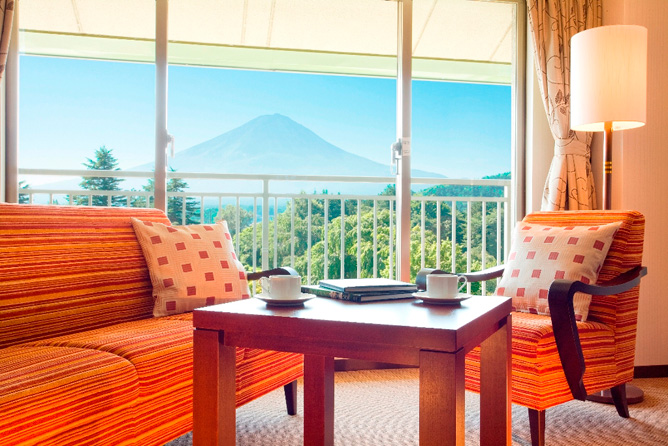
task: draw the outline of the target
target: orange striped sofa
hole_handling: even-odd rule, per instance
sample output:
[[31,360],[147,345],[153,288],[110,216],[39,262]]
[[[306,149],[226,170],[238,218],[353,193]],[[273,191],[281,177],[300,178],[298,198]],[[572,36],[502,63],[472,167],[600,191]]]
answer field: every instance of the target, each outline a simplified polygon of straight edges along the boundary
[[[132,229],[131,217],[170,224],[165,214],[158,210],[148,209],[22,205],[0,203],[0,445],[161,445],[192,430],[192,313],[154,319],[151,282],[141,249]],[[280,387],[295,390],[294,381],[303,374],[303,357],[296,354],[246,349],[237,350],[237,407]]]

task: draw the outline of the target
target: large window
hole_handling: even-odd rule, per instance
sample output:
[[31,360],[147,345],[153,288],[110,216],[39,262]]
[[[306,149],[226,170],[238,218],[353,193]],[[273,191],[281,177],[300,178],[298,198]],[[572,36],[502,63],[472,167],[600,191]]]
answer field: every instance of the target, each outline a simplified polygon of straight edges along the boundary
[[[398,94],[411,100],[411,168],[413,199],[410,230],[418,245],[411,249],[411,268],[452,265],[455,270],[501,260],[507,216],[512,153],[511,102],[516,3],[451,0],[414,0],[412,11],[412,82],[410,91],[396,91],[400,2],[380,0],[143,0],[131,2],[131,15],[118,2],[23,0],[20,5],[20,169],[23,201],[152,206],[154,190],[167,190],[169,215],[175,223],[194,223],[227,218],[248,268],[288,263],[301,267],[308,280],[331,276],[392,275],[396,272],[397,201],[390,161],[390,144],[396,139]],[[175,136],[176,155],[168,158],[167,182],[155,185],[156,132]],[[165,56],[168,63],[168,102],[162,110],[156,88]],[[156,29],[169,29],[166,54],[156,44]],[[89,178],[87,170],[122,170]],[[155,128],[163,113],[167,114],[167,129]],[[167,22],[161,22],[161,7],[168,6]]]

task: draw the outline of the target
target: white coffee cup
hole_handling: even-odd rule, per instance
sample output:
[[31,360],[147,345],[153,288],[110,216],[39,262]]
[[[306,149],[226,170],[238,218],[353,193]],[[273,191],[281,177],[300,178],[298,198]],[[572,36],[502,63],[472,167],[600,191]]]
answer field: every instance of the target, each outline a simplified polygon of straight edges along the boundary
[[466,278],[462,276],[458,276],[453,274],[428,274],[426,280],[426,292],[429,297],[438,298],[455,298],[457,295],[466,284]]
[[272,299],[293,299],[299,297],[301,293],[301,276],[285,275],[272,275],[268,277],[263,277],[259,280],[264,294],[268,294]]

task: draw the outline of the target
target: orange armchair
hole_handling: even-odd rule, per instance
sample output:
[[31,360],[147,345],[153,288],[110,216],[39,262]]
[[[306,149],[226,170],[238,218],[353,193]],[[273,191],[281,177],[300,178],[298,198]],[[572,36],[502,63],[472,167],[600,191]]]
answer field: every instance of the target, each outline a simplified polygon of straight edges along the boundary
[[[512,316],[512,402],[529,408],[532,446],[543,446],[545,441],[545,410],[573,399],[585,400],[588,394],[610,389],[618,413],[623,417],[629,417],[624,384],[633,379],[637,315],[640,279],[648,271],[641,265],[644,234],[644,215],[634,211],[558,211],[532,213],[524,218],[524,223],[552,226],[574,226],[599,225],[622,221],[621,225],[613,240],[600,272],[597,285],[586,284],[580,281],[554,280],[548,290],[549,316],[516,312]],[[466,389],[480,392],[480,351],[478,346],[466,356]],[[588,318],[585,322],[576,321],[573,305],[573,295],[579,291],[593,295]],[[462,274],[470,282],[500,278],[504,269],[502,265],[481,272]],[[443,272],[439,270],[422,270],[418,275],[418,288],[424,288],[427,273]]]

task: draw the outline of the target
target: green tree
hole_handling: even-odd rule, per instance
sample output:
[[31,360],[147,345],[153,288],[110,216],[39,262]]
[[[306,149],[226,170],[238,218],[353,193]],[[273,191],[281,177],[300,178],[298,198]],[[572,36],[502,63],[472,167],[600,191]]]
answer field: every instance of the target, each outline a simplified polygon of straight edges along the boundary
[[[89,170],[120,170],[117,159],[112,154],[112,150],[102,146],[95,153],[95,159],[88,158],[87,162],[82,164]],[[119,184],[125,180],[113,177],[83,177],[79,187],[86,190],[109,191],[114,191],[121,190]],[[92,195],[90,203],[87,196],[78,196],[74,198],[74,202],[78,205],[109,206],[124,206],[126,203],[126,197],[120,196]]]
[[[196,224],[201,222],[200,215],[200,207],[195,198],[191,197],[176,196],[172,196],[167,198],[167,216],[173,224]],[[189,187],[186,181],[180,178],[170,178],[167,182],[166,189],[168,193],[181,192],[185,192]],[[137,196],[132,202],[132,207],[146,207],[146,199],[142,196]],[[150,178],[142,188],[145,192],[154,192],[155,188],[154,179]],[[149,207],[154,207],[154,199],[152,195],[149,200]],[[185,220],[183,211],[185,197]],[[173,173],[176,170],[170,169]]]
[[[23,194],[19,193],[19,198],[18,196],[19,204],[28,204],[29,202],[30,196],[27,194]],[[24,181],[19,181],[19,189],[29,189],[30,185]]]

